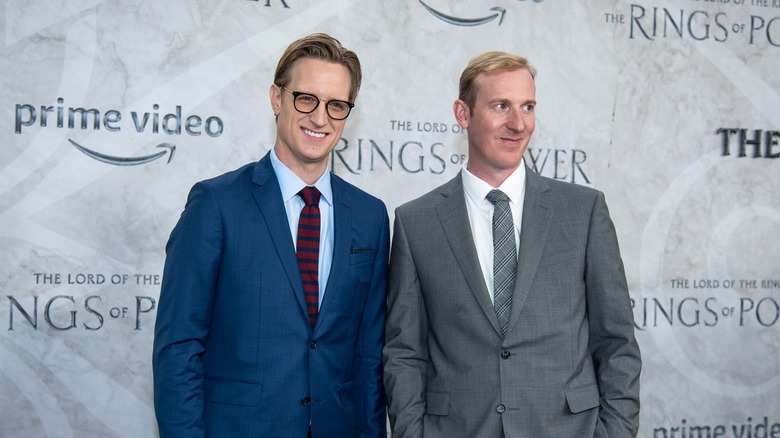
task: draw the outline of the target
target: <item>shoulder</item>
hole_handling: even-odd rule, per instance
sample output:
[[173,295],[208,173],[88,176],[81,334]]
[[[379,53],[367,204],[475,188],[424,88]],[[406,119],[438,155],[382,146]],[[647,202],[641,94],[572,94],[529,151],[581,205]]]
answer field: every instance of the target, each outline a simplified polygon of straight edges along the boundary
[[219,190],[232,187],[236,185],[251,183],[255,168],[259,163],[255,162],[246,164],[243,166],[220,175],[199,181],[195,186],[202,186],[207,187],[213,190]]
[[459,172],[456,176],[449,181],[437,187],[423,195],[413,200],[407,202],[398,207],[397,211],[404,214],[425,213],[438,207],[441,203],[450,201],[459,195],[461,200],[463,197],[463,186],[460,174]]
[[187,200],[187,206],[193,208],[197,205],[234,205],[234,203],[245,203],[248,197],[257,186],[253,182],[253,178],[254,170],[258,163],[250,163],[241,167],[214,177],[202,180],[196,183],[191,188]]
[[343,196],[350,204],[354,205],[362,211],[379,211],[387,214],[385,203],[377,197],[372,195],[352,184],[347,182],[336,174],[331,173],[331,182],[334,193],[335,202],[339,202],[338,196]]
[[570,204],[587,204],[592,205],[599,198],[603,200],[604,194],[600,191],[592,187],[584,186],[539,175],[529,170],[527,181],[527,191],[537,191],[559,202]]
[[246,180],[247,178],[251,181],[255,166],[259,163],[248,163],[238,168],[210,178],[207,178],[201,181],[197,182],[197,184],[215,187],[223,186],[233,184],[240,181]]

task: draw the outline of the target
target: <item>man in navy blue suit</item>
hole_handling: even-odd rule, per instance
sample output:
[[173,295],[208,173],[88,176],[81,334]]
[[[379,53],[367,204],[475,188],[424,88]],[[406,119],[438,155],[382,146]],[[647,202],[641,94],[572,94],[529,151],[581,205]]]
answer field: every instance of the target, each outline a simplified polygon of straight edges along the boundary
[[153,359],[155,408],[161,437],[385,437],[386,416],[381,364],[386,308],[386,271],[389,248],[388,216],[383,203],[328,172],[329,155],[339,140],[361,83],[359,58],[327,34],[313,34],[291,43],[280,59],[270,91],[270,102],[276,118],[277,134],[274,148],[260,161],[194,185],[182,214],[169,239],[156,324]]

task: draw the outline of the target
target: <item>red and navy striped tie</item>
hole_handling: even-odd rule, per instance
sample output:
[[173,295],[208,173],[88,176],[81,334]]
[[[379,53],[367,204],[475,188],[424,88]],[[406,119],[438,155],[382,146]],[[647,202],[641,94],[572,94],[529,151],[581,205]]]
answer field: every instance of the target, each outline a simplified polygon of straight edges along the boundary
[[297,258],[302,281],[306,304],[308,309],[310,322],[313,327],[316,323],[318,314],[319,280],[318,276],[320,239],[320,212],[319,205],[320,193],[314,186],[307,186],[298,193],[303,199],[305,204],[300,214],[297,238]]

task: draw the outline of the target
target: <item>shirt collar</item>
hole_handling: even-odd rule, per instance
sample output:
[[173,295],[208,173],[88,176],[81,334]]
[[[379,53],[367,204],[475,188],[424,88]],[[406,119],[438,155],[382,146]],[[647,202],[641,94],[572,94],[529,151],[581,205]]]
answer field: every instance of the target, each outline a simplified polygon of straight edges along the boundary
[[[284,164],[277,156],[274,148],[271,151],[271,163],[280,186],[283,200],[285,203],[294,198],[307,184]],[[326,170],[323,174],[314,184],[321,194],[320,201],[324,200],[329,205],[333,205],[332,201],[333,199],[330,173]]]
[[[477,205],[482,205],[483,202],[487,202],[486,197],[489,192],[495,188],[493,187],[470,172],[467,168],[467,164],[464,164],[462,170],[462,178],[465,194]],[[517,169],[497,188],[506,194],[514,205],[520,205],[523,195],[525,186],[526,168],[523,159]]]

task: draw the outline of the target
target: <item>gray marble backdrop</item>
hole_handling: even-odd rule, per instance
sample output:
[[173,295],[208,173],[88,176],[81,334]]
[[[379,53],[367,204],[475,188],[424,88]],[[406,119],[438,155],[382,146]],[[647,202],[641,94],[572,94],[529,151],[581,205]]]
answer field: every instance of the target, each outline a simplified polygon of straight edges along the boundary
[[332,34],[361,56],[365,83],[330,165],[337,174],[385,200],[392,218],[394,208],[453,177],[467,157],[465,136],[451,115],[459,74],[470,57],[490,49],[527,55],[537,68],[537,128],[525,160],[543,175],[604,190],[617,228],[634,304],[637,332],[643,355],[641,437],[780,437],[780,91],[780,3],[776,0],[601,0],[570,2],[555,0],[373,0],[261,0],[79,1],[7,0],[2,4],[0,66],[0,437],[156,437],[152,402],[151,348],[165,243],[193,183],[259,159],[271,148],[275,131],[267,93],[277,60],[288,42],[314,31]]

